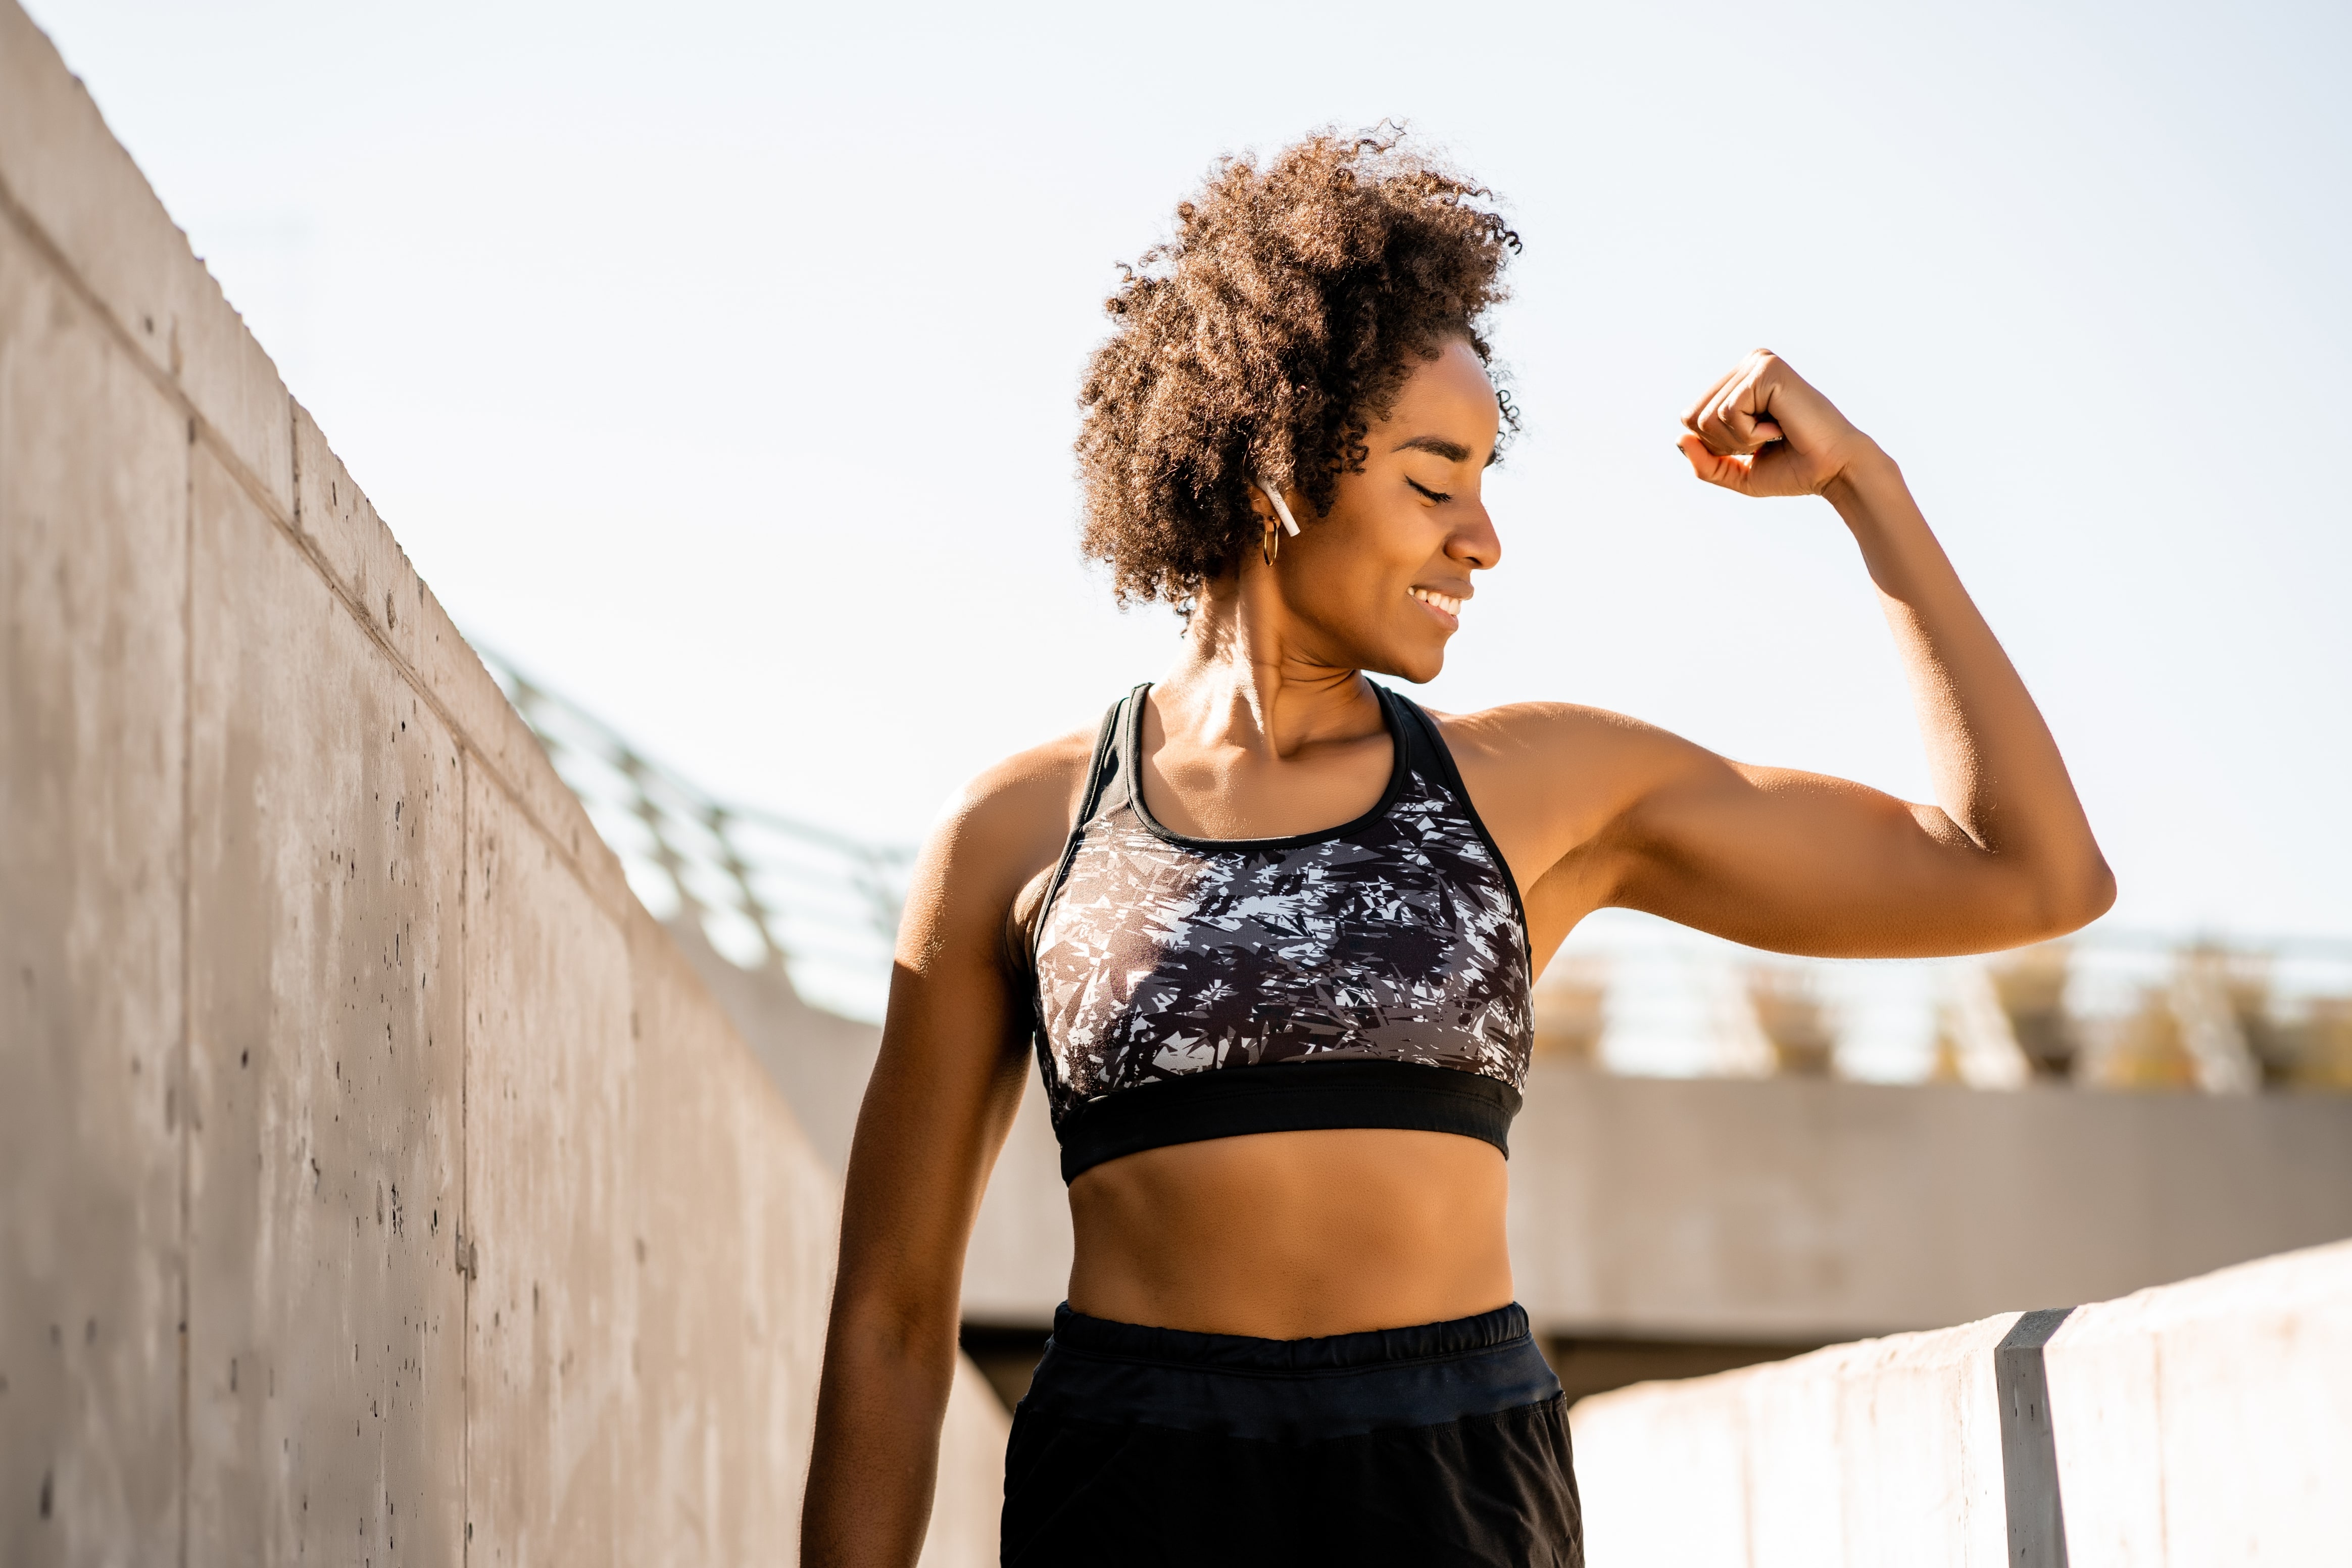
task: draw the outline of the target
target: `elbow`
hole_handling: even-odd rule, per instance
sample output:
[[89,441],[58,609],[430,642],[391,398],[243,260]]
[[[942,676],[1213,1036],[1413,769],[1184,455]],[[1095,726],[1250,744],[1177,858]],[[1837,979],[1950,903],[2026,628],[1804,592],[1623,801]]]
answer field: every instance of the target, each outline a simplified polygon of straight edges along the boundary
[[2045,941],[2066,935],[2093,922],[2112,909],[2117,891],[2116,879],[2103,855],[2093,846],[2079,862],[2041,879],[2032,906],[2030,941]]

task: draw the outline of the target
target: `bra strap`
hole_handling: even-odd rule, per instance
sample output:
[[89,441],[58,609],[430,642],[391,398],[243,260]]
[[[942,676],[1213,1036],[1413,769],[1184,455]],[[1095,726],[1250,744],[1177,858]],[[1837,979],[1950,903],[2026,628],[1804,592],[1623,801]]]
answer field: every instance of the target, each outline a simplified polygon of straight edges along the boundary
[[1139,684],[1111,707],[1105,715],[1093,752],[1087,786],[1074,826],[1070,847],[1074,848],[1085,827],[1099,814],[1113,785],[1124,779],[1128,736],[1132,732],[1131,714],[1150,683]]
[[1102,721],[1091,756],[1087,786],[1053,879],[1032,920],[1025,942],[1031,975],[1036,972],[1036,947],[1046,916],[1058,895],[1087,830],[1100,811],[1107,789],[1121,776],[1121,739],[1127,731],[1129,714],[1149,687],[1147,683],[1138,686],[1108,709]]
[[1418,771],[1452,789],[1458,795],[1465,795],[1450,756],[1427,713],[1411,699],[1380,682],[1369,682],[1389,711],[1393,740],[1403,752],[1405,769]]
[[1380,688],[1407,721],[1400,728],[1412,736],[1412,752],[1424,760],[1435,780],[1449,793],[1491,857],[1507,890],[1518,922],[1522,953],[1528,963],[1531,983],[1534,973],[1530,931],[1517,881],[1498,845],[1477,811],[1450,749],[1433,717],[1412,700],[1385,688]]

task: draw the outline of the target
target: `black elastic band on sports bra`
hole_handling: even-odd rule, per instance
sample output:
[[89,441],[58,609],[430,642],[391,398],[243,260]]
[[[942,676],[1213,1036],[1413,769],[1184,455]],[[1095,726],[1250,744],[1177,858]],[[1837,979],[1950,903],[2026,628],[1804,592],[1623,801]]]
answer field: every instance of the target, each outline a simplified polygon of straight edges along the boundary
[[1071,1108],[1059,1130],[1065,1183],[1097,1164],[1159,1146],[1271,1131],[1370,1128],[1437,1131],[1477,1138],[1508,1155],[1507,1131],[1522,1102],[1519,1092],[1497,1079],[1446,1068],[1385,1059],[1311,1059],[1207,1071],[1129,1087]]

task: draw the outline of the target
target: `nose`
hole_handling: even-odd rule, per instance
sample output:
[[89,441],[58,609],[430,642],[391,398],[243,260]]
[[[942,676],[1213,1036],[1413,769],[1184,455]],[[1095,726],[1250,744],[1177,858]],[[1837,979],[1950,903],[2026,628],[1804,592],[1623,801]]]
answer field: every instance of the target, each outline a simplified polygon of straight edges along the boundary
[[1501,555],[1501,543],[1491,517],[1481,500],[1472,503],[1461,523],[1448,538],[1445,548],[1447,556],[1471,570],[1489,569],[1497,564]]

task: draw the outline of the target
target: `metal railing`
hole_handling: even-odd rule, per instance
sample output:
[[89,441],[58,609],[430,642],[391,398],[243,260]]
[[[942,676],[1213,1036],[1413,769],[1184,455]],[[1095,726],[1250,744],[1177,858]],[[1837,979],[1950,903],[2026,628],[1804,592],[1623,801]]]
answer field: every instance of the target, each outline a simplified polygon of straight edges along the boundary
[[912,848],[869,842],[758,807],[721,800],[648,755],[586,709],[530,679],[507,659],[484,652],[484,661],[623,864],[634,890],[658,919],[694,921],[717,951],[740,967],[785,974],[803,997],[849,1016],[880,1018]]

